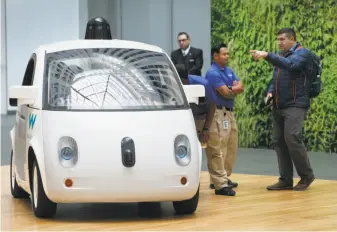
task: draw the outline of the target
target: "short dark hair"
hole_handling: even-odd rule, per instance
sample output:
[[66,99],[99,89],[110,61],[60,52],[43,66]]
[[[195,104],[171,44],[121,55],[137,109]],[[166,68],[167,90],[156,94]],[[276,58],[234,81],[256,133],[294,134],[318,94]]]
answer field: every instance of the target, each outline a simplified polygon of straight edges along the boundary
[[179,32],[177,37],[178,37],[182,35],[186,35],[187,39],[191,38],[190,37],[188,33],[186,32]]
[[282,34],[286,34],[286,35],[289,39],[292,35],[293,36],[295,41],[296,41],[296,34],[294,30],[295,29],[289,28],[283,28],[279,30],[277,34],[278,35]]
[[220,53],[220,49],[223,48],[227,48],[227,45],[223,43],[222,43],[218,45],[217,45],[213,47],[212,46],[211,53],[212,57],[214,54],[215,53]]

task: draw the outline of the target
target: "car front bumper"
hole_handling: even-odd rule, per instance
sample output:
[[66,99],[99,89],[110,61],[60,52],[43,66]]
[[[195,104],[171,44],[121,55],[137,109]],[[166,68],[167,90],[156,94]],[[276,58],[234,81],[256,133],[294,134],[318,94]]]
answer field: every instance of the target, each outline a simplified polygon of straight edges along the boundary
[[[110,174],[100,175],[98,171],[96,173],[88,171],[86,175],[68,175],[56,174],[52,175],[50,172],[46,180],[48,184],[45,189],[49,199],[57,203],[83,203],[106,202],[144,202],[167,201],[175,201],[186,200],[192,198],[198,189],[199,183],[199,172],[195,167],[195,171],[190,172],[160,173],[149,172],[135,175],[126,172],[121,175],[108,175]],[[71,187],[66,187],[66,180],[73,182]],[[181,178],[188,179],[185,185]]]

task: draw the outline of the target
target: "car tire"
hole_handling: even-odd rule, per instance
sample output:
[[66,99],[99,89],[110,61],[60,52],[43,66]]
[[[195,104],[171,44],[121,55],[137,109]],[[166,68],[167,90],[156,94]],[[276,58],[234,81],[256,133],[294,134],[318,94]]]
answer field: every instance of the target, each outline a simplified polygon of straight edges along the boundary
[[173,204],[174,209],[177,215],[178,214],[193,214],[197,208],[199,199],[199,193],[200,185],[195,195],[190,199],[181,201],[174,201]]
[[39,167],[36,161],[37,160],[35,160],[32,167],[31,174],[32,179],[31,184],[32,199],[31,202],[33,211],[36,217],[41,218],[49,218],[54,216],[56,212],[57,206],[57,204],[53,202],[49,199],[45,193],[40,173]]
[[15,170],[13,166],[14,158],[13,149],[11,152],[10,175],[10,177],[11,193],[14,198],[29,198],[29,194],[19,186],[16,180]]

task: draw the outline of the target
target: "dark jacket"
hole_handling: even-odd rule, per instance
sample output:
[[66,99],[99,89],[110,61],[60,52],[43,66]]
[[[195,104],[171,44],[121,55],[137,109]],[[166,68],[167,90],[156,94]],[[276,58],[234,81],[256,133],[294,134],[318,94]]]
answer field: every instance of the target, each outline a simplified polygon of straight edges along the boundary
[[171,59],[174,65],[179,64],[184,64],[187,70],[188,70],[188,74],[196,75],[201,76],[201,71],[203,64],[203,54],[202,50],[191,46],[189,52],[186,56],[184,56],[180,48],[176,50],[171,53]]
[[306,77],[306,73],[308,73],[308,68],[312,66],[312,59],[310,53],[307,49],[301,47],[299,42],[290,51],[285,53],[281,52],[278,54],[268,53],[268,55],[265,59],[269,62],[275,66],[271,83],[269,87],[268,92],[272,92],[273,96],[274,107],[280,108],[293,107],[308,108],[310,105],[309,89],[310,83]]

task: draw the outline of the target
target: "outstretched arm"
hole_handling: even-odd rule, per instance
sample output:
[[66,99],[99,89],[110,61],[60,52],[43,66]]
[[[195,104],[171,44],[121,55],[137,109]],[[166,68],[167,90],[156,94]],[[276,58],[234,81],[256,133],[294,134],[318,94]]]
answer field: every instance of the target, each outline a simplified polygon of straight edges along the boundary
[[306,67],[305,66],[307,62],[311,55],[307,52],[301,52],[301,54],[295,53],[291,56],[288,58],[283,57],[273,53],[262,51],[252,50],[250,51],[256,61],[257,60],[263,58],[267,61],[276,66],[280,68],[285,69],[291,71],[299,71]]
[[309,58],[309,53],[303,53],[303,55],[294,54],[288,58],[287,58],[280,56],[277,55],[273,53],[268,53],[267,57],[265,59],[274,65],[281,68],[291,71],[299,71],[305,68],[306,65]]

